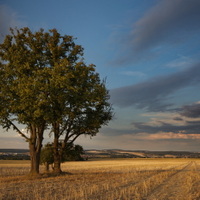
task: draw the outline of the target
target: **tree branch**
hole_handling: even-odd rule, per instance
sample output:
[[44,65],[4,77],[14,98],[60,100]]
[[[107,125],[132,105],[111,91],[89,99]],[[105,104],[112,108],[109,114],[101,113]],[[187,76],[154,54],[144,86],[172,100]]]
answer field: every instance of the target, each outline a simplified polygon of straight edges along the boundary
[[[65,124],[61,130],[60,133],[61,136],[66,129],[67,129],[66,133],[67,132],[68,134],[68,129],[70,129],[70,127],[72,123],[71,124],[69,119],[67,119]],[[67,128],[67,127],[68,127],[69,128]]]
[[83,134],[80,134],[75,137],[74,138],[70,143],[70,144],[74,144],[72,143],[81,135]]
[[7,119],[7,120],[10,124],[11,126],[12,124],[13,129],[17,131],[18,133],[19,134],[27,140],[28,140],[29,142],[30,138],[28,138],[25,134],[21,132],[18,128],[12,121]]
[[83,135],[83,133],[78,133],[80,134],[73,133],[75,134],[71,134],[68,139],[69,139],[73,136],[76,135],[70,142],[69,144],[71,144],[81,135]]

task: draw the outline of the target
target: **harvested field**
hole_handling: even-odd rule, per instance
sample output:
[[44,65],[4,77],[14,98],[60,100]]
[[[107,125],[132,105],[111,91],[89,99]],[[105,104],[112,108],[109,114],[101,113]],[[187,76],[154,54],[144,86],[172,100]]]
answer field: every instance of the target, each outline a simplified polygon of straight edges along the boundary
[[48,176],[43,173],[41,177],[35,178],[31,178],[25,175],[29,172],[29,164],[25,161],[10,162],[6,161],[0,161],[0,199],[5,200],[52,200],[116,200],[169,200],[196,200],[200,199],[200,160],[196,159],[119,159],[114,160],[89,161],[77,162],[72,162],[64,163],[62,167],[63,171],[69,172],[60,176]]

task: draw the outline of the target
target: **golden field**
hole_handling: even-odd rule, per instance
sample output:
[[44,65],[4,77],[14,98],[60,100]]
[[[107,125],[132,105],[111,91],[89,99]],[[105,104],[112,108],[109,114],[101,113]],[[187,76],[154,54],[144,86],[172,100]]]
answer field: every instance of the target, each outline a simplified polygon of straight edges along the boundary
[[62,165],[62,170],[67,173],[57,176],[43,174],[43,167],[41,167],[41,177],[33,178],[27,176],[29,169],[29,161],[6,161],[0,160],[0,199],[3,200],[169,200],[200,200],[200,160],[196,159],[164,159],[119,159],[94,161],[72,162],[67,162]]

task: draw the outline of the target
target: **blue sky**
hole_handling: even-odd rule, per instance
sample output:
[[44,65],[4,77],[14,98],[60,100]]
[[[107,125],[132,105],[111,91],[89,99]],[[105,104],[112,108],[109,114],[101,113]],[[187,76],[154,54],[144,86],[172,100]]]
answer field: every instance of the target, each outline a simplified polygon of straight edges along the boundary
[[[17,0],[0,0],[0,41],[2,42],[4,37],[8,32],[9,27],[22,27],[27,26],[36,31],[41,28],[48,29],[55,28],[62,34],[72,35],[77,38],[76,43],[84,47],[84,57],[87,64],[94,63],[102,79],[107,77],[107,87],[110,91],[111,98],[110,100],[114,107],[115,119],[110,122],[108,126],[102,128],[96,137],[92,139],[88,137],[80,138],[77,142],[87,149],[95,148],[100,149],[116,148],[138,150],[179,150],[200,151],[200,25],[200,0],[103,0],[99,1],[89,0]],[[11,130],[7,133],[1,129],[0,140],[0,148],[27,148],[28,146],[16,133]],[[49,140],[47,135],[45,141]]]

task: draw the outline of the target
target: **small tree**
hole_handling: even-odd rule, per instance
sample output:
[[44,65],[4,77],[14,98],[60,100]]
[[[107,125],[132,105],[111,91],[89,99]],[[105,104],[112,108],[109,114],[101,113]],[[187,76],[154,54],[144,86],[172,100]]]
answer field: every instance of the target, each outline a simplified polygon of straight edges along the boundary
[[[63,152],[62,159],[61,157],[61,162],[70,161],[81,161],[84,159],[80,156],[83,154],[84,154],[84,150],[82,146],[78,145],[76,145],[69,143],[71,144],[66,145],[66,147],[64,151]],[[41,155],[40,164],[44,164],[45,166],[45,171],[48,172],[49,172],[49,165],[53,164],[54,163],[53,148],[53,144],[49,143],[48,143],[42,148],[41,153]],[[61,143],[58,144],[61,145]],[[54,166],[51,167],[54,168]]]
[[53,164],[54,161],[53,156],[53,145],[49,143],[48,143],[42,148],[41,153],[41,155],[40,164],[44,164],[45,166],[45,171],[48,172],[49,172],[49,165]]

